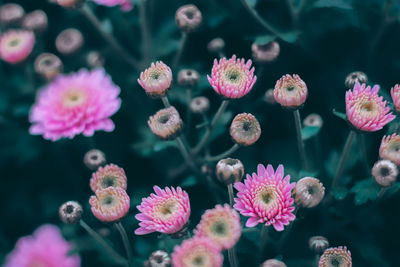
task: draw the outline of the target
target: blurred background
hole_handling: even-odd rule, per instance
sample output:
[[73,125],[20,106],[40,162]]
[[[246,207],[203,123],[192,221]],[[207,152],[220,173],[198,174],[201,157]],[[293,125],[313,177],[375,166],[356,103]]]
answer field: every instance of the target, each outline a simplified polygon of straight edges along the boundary
[[[18,3],[28,12],[38,9],[46,11],[49,26],[46,32],[38,38],[34,52],[25,64],[16,66],[0,62],[0,201],[1,209],[0,232],[0,265],[19,237],[31,233],[41,224],[52,223],[60,226],[66,238],[75,242],[75,249],[82,255],[82,266],[113,266],[97,248],[90,238],[77,226],[63,225],[58,219],[58,208],[66,200],[77,200],[83,204],[85,221],[121,246],[118,233],[95,219],[87,202],[91,194],[89,183],[91,173],[83,163],[83,155],[94,146],[105,152],[108,161],[124,168],[128,177],[128,192],[131,198],[131,211],[124,221],[134,246],[134,256],[143,261],[158,247],[171,251],[174,244],[155,235],[134,236],[136,207],[152,190],[152,186],[181,185],[189,194],[192,206],[191,227],[195,226],[204,210],[215,206],[210,192],[197,183],[189,171],[181,171],[182,158],[173,143],[159,141],[148,128],[147,119],[163,106],[160,100],[149,98],[136,81],[140,73],[116,57],[102,38],[79,10],[68,10],[44,0],[27,1],[15,0],[0,3]],[[301,113],[302,118],[311,113],[319,113],[325,122],[319,132],[306,140],[307,154],[315,176],[329,186],[349,129],[346,122],[333,114],[332,109],[344,112],[345,78],[351,71],[363,71],[368,75],[369,83],[381,85],[381,95],[390,100],[390,88],[399,82],[400,68],[400,1],[377,0],[294,0],[292,5],[302,7],[297,19],[291,16],[288,1],[270,0],[246,0],[252,7],[280,33],[282,38],[276,38],[250,15],[239,0],[147,0],[151,34],[150,58],[141,65],[143,71],[153,60],[161,60],[170,65],[178,48],[181,34],[175,23],[175,11],[184,4],[195,4],[203,13],[203,23],[199,30],[190,34],[178,68],[173,70],[175,78],[179,69],[194,68],[202,75],[194,94],[208,96],[211,102],[210,116],[216,112],[221,100],[208,83],[206,75],[210,73],[214,58],[219,56],[207,51],[207,45],[213,38],[220,37],[225,41],[225,54],[251,59],[251,44],[276,40],[280,45],[280,54],[276,61],[265,64],[255,64],[258,79],[251,93],[246,97],[230,104],[218,127],[211,146],[211,154],[218,154],[232,146],[228,127],[235,114],[245,112],[253,113],[261,123],[262,137],[255,145],[240,149],[232,156],[242,160],[246,173],[255,172],[257,164],[284,164],[285,170],[296,180],[304,176],[297,149],[293,115],[279,106],[264,101],[264,94],[282,75],[296,73],[308,84],[309,96]],[[325,235],[333,246],[346,246],[351,250],[354,266],[400,266],[398,251],[400,244],[400,220],[395,211],[400,200],[399,183],[394,185],[383,200],[376,204],[376,187],[367,181],[371,180],[370,168],[378,158],[379,142],[385,133],[392,132],[400,120],[396,119],[390,126],[378,132],[365,134],[367,162],[362,160],[359,139],[355,142],[346,171],[347,190],[340,192],[339,200],[328,208],[301,209],[297,214],[299,218],[283,244],[278,244],[282,234],[274,231],[265,251],[265,258],[279,257],[292,267],[311,266],[313,255],[308,246],[308,239],[314,235]],[[63,61],[65,74],[90,67],[87,62],[88,52],[97,51],[104,59],[104,67],[121,90],[122,107],[113,118],[117,128],[111,133],[98,132],[90,140],[82,136],[53,142],[29,134],[29,110],[35,99],[35,93],[47,83],[33,73],[33,63],[36,56],[45,51],[58,55]],[[133,57],[141,59],[141,34],[139,12],[139,0],[135,0],[133,11],[124,13],[117,7],[111,8],[88,3],[107,31],[113,34]],[[84,45],[80,53],[68,57],[59,54],[55,47],[55,39],[62,30],[72,27],[80,30],[84,37]],[[255,266],[252,252],[259,243],[254,234],[245,233],[237,246],[241,266]],[[185,90],[175,83],[170,92],[170,100],[183,115],[186,107]],[[200,135],[193,129],[189,140],[193,145]],[[202,118],[194,116],[193,127]]]

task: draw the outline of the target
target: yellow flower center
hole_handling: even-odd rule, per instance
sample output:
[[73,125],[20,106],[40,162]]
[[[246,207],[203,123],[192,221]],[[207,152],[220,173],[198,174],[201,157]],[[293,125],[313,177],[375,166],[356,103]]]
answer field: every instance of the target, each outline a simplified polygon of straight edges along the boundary
[[62,100],[63,106],[67,108],[72,108],[78,106],[82,104],[86,98],[86,96],[83,91],[78,89],[73,88],[69,90],[63,95]]
[[173,214],[174,211],[176,206],[176,202],[172,199],[169,199],[169,200],[161,205],[160,204],[159,211],[159,212],[162,216],[167,217],[172,214]]
[[227,80],[231,83],[236,84],[240,82],[241,80],[241,75],[242,77],[240,70],[236,68],[230,68],[232,69],[228,69],[225,73],[225,76]]

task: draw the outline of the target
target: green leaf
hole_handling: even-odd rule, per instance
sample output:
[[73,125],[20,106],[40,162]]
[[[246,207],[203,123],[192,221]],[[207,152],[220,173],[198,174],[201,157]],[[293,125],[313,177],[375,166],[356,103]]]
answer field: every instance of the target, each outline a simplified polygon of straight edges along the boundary
[[339,112],[334,109],[332,111],[335,116],[339,117],[339,118],[344,120],[347,121],[347,115],[345,113]]
[[302,32],[296,31],[291,31],[293,32],[282,33],[281,32],[280,37],[285,41],[289,43],[293,43],[297,40],[301,33]]
[[318,134],[321,128],[322,127],[314,126],[307,126],[303,128],[302,129],[302,138],[303,140],[307,140]]
[[247,4],[252,7],[255,7],[258,1],[259,0],[246,0]]
[[379,186],[374,182],[372,178],[369,178],[364,180],[356,182],[356,184],[351,188],[350,192],[354,193],[355,194],[354,201],[355,205],[361,205],[365,203],[369,200],[375,200],[377,197],[380,190]]
[[259,36],[255,38],[254,43],[260,45],[264,45],[270,42],[275,40],[276,38],[276,36],[272,35],[261,35],[263,36]]
[[144,157],[148,157],[152,155],[152,154],[156,152],[160,152],[168,148],[172,147],[176,147],[176,145],[174,141],[162,141],[157,138],[151,131],[149,128],[145,127],[139,130],[142,137],[139,141],[132,144],[131,145],[131,149],[135,151],[137,153]]
[[352,1],[348,0],[319,0],[314,3],[313,7],[318,8],[336,8],[349,10],[352,9]]
[[180,185],[182,187],[187,187],[194,186],[198,184],[198,181],[194,175],[193,175],[186,177],[182,182]]
[[333,190],[332,189],[332,193],[335,199],[337,200],[341,200],[345,199],[349,192],[346,188],[338,188]]

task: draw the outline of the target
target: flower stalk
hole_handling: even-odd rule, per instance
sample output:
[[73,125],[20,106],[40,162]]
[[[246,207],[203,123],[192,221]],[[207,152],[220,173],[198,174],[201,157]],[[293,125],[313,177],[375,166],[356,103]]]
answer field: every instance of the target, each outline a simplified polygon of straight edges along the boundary
[[306,156],[304,143],[302,137],[301,128],[302,130],[301,123],[300,114],[299,109],[297,109],[293,112],[294,116],[295,123],[297,138],[298,148],[300,155],[303,169],[307,170],[309,169],[307,160]]
[[232,154],[237,151],[240,147],[238,144],[234,144],[231,148],[224,152],[218,155],[214,156],[206,157],[206,161],[211,162],[215,162],[220,160],[221,159],[229,157]]
[[180,43],[180,46],[173,60],[172,65],[172,69],[175,70],[176,70],[176,66],[177,67],[180,60],[184,51],[188,37],[188,33],[184,32],[182,32]]
[[124,227],[123,226],[121,222],[116,222],[115,225],[121,236],[128,258],[128,262],[127,266],[129,267],[133,267],[133,257],[132,248],[128,237]]
[[233,187],[233,183],[227,185],[229,197],[230,205],[232,208],[234,204],[234,196]]

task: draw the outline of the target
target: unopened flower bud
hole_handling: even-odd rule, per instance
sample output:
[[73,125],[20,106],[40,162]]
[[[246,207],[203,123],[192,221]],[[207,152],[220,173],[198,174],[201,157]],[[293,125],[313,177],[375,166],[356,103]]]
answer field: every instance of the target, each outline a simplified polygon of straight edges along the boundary
[[263,98],[266,103],[271,104],[271,105],[276,103],[274,96],[274,89],[268,89],[265,93]]
[[188,33],[191,32],[195,31],[200,25],[202,21],[202,15],[200,11],[195,5],[189,4],[190,5],[185,5],[179,8],[176,12],[175,18],[177,26],[184,32]]
[[106,163],[106,159],[105,154],[101,151],[97,149],[91,149],[93,150],[89,150],[84,156],[84,164],[91,170],[96,170],[101,166],[102,166]]
[[357,72],[353,72],[348,75],[345,80],[345,85],[347,89],[353,89],[353,88],[357,82],[361,84],[365,84],[368,82],[368,78],[366,74],[360,71],[355,71]]
[[23,8],[18,4],[12,3],[8,3],[10,4],[5,4],[0,7],[0,22],[2,26],[16,26],[20,24],[25,13]]
[[304,119],[303,124],[304,126],[317,127],[321,127],[323,126],[323,122],[322,118],[319,114],[313,113],[311,114],[310,114]]
[[34,68],[36,73],[46,80],[51,80],[63,71],[63,64],[61,60],[55,55],[50,53],[42,53],[35,59]]
[[146,267],[168,267],[172,266],[172,262],[170,257],[168,253],[166,251],[160,250],[156,250],[158,251],[154,251],[150,256],[148,260],[145,264]]
[[83,4],[86,1],[84,0],[54,0],[57,4],[63,7],[68,8],[80,8]]
[[207,48],[210,53],[218,53],[223,51],[225,46],[225,43],[223,39],[218,37],[213,39],[208,43]]
[[91,52],[87,54],[86,58],[86,62],[89,67],[92,68],[99,68],[104,66],[105,60],[103,56],[97,51],[91,51]]
[[280,52],[280,44],[274,41],[272,41],[266,44],[262,45],[261,45],[254,43],[252,45],[251,50],[252,48],[252,53],[253,59],[257,62],[265,63],[273,61],[279,56]]
[[152,62],[151,66],[141,73],[139,78],[137,81],[149,96],[154,97],[160,97],[165,95],[167,91],[170,87],[172,82],[172,72],[170,68],[165,64],[162,61]]
[[309,247],[311,251],[317,254],[322,254],[329,246],[329,240],[322,236],[314,236],[309,239]]
[[61,205],[59,209],[59,214],[60,218],[64,223],[71,224],[76,224],[81,218],[83,211],[82,207],[78,202],[74,201],[68,201]]
[[56,47],[58,51],[59,52],[64,55],[71,55],[76,53],[79,52],[83,45],[84,41],[83,35],[80,31],[76,29],[71,28],[63,31],[57,36],[56,41]]
[[342,247],[340,246],[336,248],[329,248],[325,250],[319,261],[319,267],[350,267],[352,266],[352,262],[351,253],[346,247]]
[[296,184],[294,191],[295,195],[296,195],[295,200],[297,204],[301,206],[306,208],[310,208],[314,207],[320,203],[323,198],[325,193],[325,189],[321,182],[317,179],[312,177],[306,177],[299,180]]
[[284,267],[288,266],[283,262],[275,259],[268,259],[270,260],[266,260],[262,265],[262,267]]
[[27,14],[23,20],[22,25],[25,29],[32,31],[36,34],[40,34],[46,31],[48,27],[48,18],[45,12],[41,10],[36,10]]
[[243,113],[236,115],[230,127],[230,134],[234,141],[236,143],[243,146],[249,146],[255,143],[259,138],[261,134],[261,129],[260,125],[258,121],[252,114],[248,113]]
[[200,75],[196,70],[190,69],[184,69],[178,72],[178,84],[183,87],[193,88],[193,87],[197,86],[198,83],[200,79]]
[[389,187],[395,183],[398,175],[398,169],[396,165],[391,161],[387,160],[378,160],[374,165],[372,169],[372,174],[376,183],[382,187]]
[[231,158],[227,158],[219,161],[216,166],[216,175],[219,181],[227,185],[235,183],[241,181],[242,178],[244,174],[244,166],[240,160]]
[[379,151],[379,155],[382,159],[389,160],[396,164],[396,165],[400,166],[400,136],[395,133],[394,134],[386,136],[383,137],[381,143]]
[[194,113],[198,114],[202,114],[206,113],[209,109],[210,105],[209,99],[205,97],[201,96],[199,97],[193,98],[190,104],[190,110]]
[[162,109],[148,119],[148,124],[154,134],[163,140],[172,140],[179,136],[183,127],[183,123],[177,110],[173,106],[168,108]]
[[284,107],[296,109],[302,106],[306,100],[308,95],[308,90],[305,82],[296,74],[291,75],[287,74],[280,78],[276,83],[274,91],[274,97],[276,101]]

